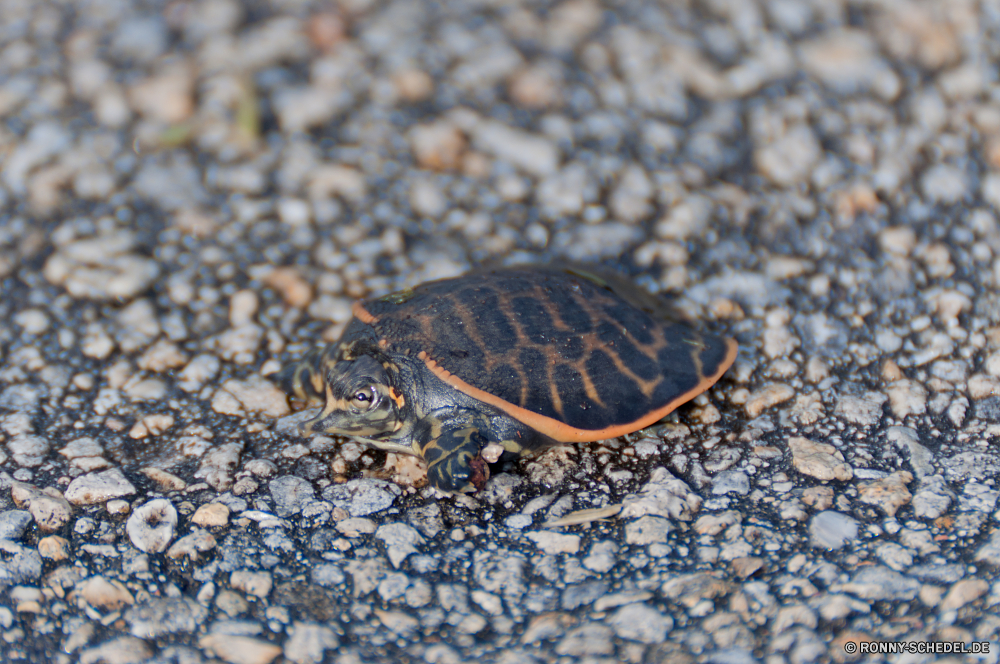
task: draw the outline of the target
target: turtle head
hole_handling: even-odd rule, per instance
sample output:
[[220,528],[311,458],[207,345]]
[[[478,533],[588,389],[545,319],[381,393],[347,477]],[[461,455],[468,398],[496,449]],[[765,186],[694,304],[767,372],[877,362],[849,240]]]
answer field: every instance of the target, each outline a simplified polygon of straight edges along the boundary
[[330,366],[325,377],[325,406],[319,416],[303,424],[303,434],[308,435],[315,433],[337,434],[362,438],[377,439],[388,437],[400,429],[403,421],[403,399],[393,385],[392,377],[384,365],[371,355],[365,354],[349,359],[341,359]]

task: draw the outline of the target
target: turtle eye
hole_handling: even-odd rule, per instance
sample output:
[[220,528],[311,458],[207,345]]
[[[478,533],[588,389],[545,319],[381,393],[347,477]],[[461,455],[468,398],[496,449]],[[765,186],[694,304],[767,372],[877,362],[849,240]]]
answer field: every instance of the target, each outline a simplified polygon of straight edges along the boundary
[[351,406],[359,410],[364,411],[371,409],[375,401],[375,392],[373,388],[369,387],[355,392],[351,399]]

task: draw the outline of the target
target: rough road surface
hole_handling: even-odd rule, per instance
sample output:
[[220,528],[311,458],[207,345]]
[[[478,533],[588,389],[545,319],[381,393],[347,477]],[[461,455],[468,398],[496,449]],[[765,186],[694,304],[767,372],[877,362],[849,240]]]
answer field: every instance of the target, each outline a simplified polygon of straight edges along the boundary
[[[0,0],[0,661],[102,664],[477,662],[492,663],[997,662],[1000,657],[1000,448],[1000,4],[995,0],[442,1],[308,0]],[[660,424],[622,439],[554,449],[537,458],[499,465],[479,496],[442,496],[425,487],[420,464],[338,439],[296,436],[297,414],[267,377],[315,345],[338,338],[354,299],[460,273],[479,264],[568,259],[614,266],[651,291],[666,293],[704,329],[738,338],[741,357],[716,387]],[[867,646],[901,642],[955,642],[990,653],[868,655]]]

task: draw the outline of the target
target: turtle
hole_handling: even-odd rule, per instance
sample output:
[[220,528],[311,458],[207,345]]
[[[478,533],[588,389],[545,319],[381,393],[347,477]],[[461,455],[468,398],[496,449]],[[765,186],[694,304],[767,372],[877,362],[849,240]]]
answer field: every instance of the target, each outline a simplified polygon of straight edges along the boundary
[[581,443],[613,438],[645,428],[714,385],[736,358],[738,344],[732,339],[701,333],[673,314],[666,304],[618,275],[587,266],[526,266],[477,271],[458,277],[434,281],[353,304],[352,317],[338,342],[312,350],[277,374],[280,386],[299,401],[323,403],[320,414],[299,426],[303,435],[318,433],[346,436],[388,452],[416,455],[426,460],[428,483],[444,492],[480,490],[488,477],[487,461],[496,461],[503,452],[526,456],[556,443]]

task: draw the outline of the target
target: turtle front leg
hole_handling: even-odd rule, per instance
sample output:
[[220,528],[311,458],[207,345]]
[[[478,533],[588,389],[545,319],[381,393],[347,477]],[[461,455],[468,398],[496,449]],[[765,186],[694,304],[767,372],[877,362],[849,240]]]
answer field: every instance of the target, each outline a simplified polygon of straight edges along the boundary
[[484,418],[466,414],[438,421],[431,416],[425,420],[417,433],[416,440],[422,455],[426,462],[429,483],[439,490],[449,492],[474,492],[482,489],[488,477],[488,468],[480,453],[490,442],[489,427]]
[[321,348],[315,348],[309,351],[298,361],[287,366],[275,375],[275,380],[284,392],[302,401],[307,402],[318,400],[322,401],[325,397],[325,377],[330,361],[331,346]]

